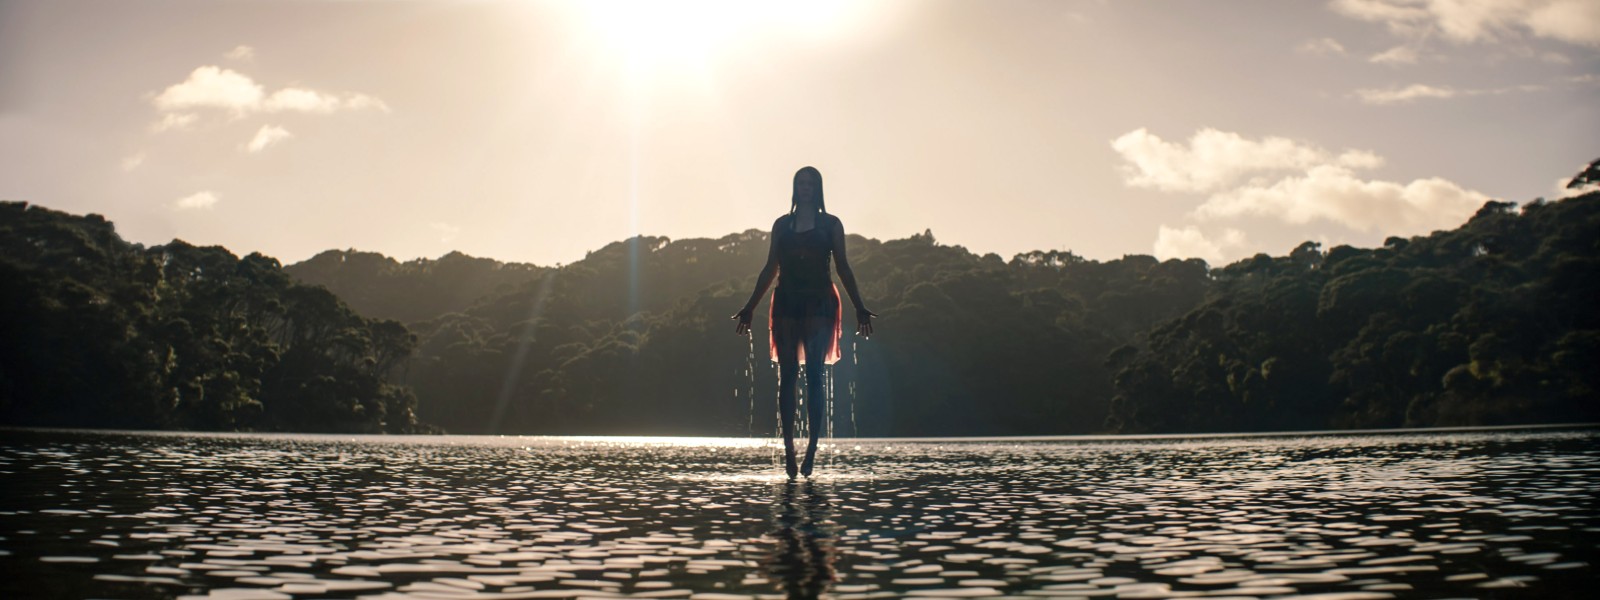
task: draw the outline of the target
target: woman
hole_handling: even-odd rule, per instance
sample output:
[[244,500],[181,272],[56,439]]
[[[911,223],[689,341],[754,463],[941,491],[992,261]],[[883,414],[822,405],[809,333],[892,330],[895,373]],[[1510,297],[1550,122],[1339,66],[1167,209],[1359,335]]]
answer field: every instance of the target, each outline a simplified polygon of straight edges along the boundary
[[[871,318],[876,315],[864,307],[853,273],[846,258],[845,235],[841,220],[825,211],[821,175],[815,168],[807,166],[794,175],[791,211],[774,221],[768,258],[750,300],[734,317],[737,335],[748,335],[754,310],[775,276],[779,279],[769,308],[770,348],[772,359],[779,364],[779,407],[785,447],[785,470],[792,480],[798,471],[808,477],[812,474],[819,436],[823,428],[824,366],[840,359],[841,302],[829,272],[828,259],[832,257],[856,311],[858,336],[872,334]],[[799,366],[803,364],[807,367],[810,437],[803,464],[797,468],[794,445],[795,400]]]

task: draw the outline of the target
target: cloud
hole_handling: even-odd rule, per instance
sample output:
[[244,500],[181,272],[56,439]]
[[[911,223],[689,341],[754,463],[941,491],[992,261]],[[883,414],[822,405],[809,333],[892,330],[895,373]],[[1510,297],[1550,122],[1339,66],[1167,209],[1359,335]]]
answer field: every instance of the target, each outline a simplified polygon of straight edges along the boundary
[[1373,63],[1390,65],[1415,64],[1419,61],[1419,52],[1414,48],[1407,45],[1400,45],[1369,57],[1368,61]]
[[[1123,156],[1125,184],[1171,192],[1208,193],[1208,197],[1188,216],[1201,222],[1251,217],[1268,218],[1295,225],[1324,220],[1362,231],[1381,230],[1388,233],[1408,234],[1457,225],[1488,200],[1488,196],[1436,177],[1403,183],[1363,179],[1356,172],[1381,166],[1383,158],[1367,150],[1346,150],[1336,154],[1307,143],[1271,136],[1253,140],[1234,133],[1208,129],[1199,130],[1186,145],[1165,142],[1142,128],[1117,138],[1111,145]],[[1163,228],[1157,239],[1157,255],[1219,257],[1229,243],[1243,244],[1243,236],[1225,236],[1219,241],[1208,239],[1196,228]]]
[[166,113],[161,120],[154,123],[150,126],[151,131],[157,133],[170,130],[181,130],[189,128],[198,119],[198,115],[193,113]]
[[1458,43],[1494,42],[1512,39],[1525,34],[1586,46],[1600,47],[1600,3],[1593,0],[1332,0],[1331,9],[1348,17],[1384,24],[1394,34],[1420,39],[1436,35]]
[[1374,105],[1381,105],[1405,103],[1420,99],[1445,99],[1454,97],[1463,93],[1448,86],[1438,87],[1422,84],[1412,84],[1402,88],[1374,89],[1365,89],[1357,90],[1354,94],[1364,103]]
[[1287,177],[1271,183],[1254,183],[1215,194],[1194,211],[1194,216],[1202,220],[1250,216],[1265,216],[1293,224],[1303,224],[1321,220],[1335,222],[1357,230],[1418,233],[1459,225],[1490,198],[1441,178],[1418,179],[1406,184],[1360,179],[1348,168],[1335,165],[1323,165],[1312,168],[1303,175]]
[[431,228],[440,234],[439,242],[443,243],[448,243],[456,239],[461,231],[461,227],[442,222],[433,222],[429,224]]
[[233,60],[248,60],[253,59],[255,55],[255,51],[253,47],[246,45],[240,45],[224,54],[224,57]]
[[1200,130],[1189,139],[1187,145],[1166,141],[1142,128],[1117,137],[1110,145],[1130,164],[1122,166],[1127,185],[1173,192],[1205,192],[1230,186],[1247,174],[1300,170],[1328,162],[1361,168],[1376,167],[1382,159],[1368,151],[1349,151],[1335,156],[1323,150],[1280,137],[1266,137],[1259,140],[1249,140],[1240,135],[1209,128]]
[[209,210],[213,208],[218,201],[218,197],[212,191],[203,191],[178,199],[172,204],[173,208],[180,210],[193,210],[204,209]]
[[376,110],[389,113],[389,107],[380,99],[359,93],[337,94],[301,87],[284,87],[267,96],[264,87],[247,76],[232,70],[214,66],[203,66],[194,70],[185,81],[168,87],[152,98],[153,104],[160,110],[171,112],[200,109],[222,109],[230,111],[236,116],[259,112],[301,112],[325,114],[343,110]]
[[1535,34],[1576,44],[1600,47],[1600,4],[1591,0],[1561,0],[1544,3],[1535,9],[1526,17],[1524,22]]
[[[1483,89],[1463,89],[1446,86],[1432,86],[1424,84],[1413,84],[1402,87],[1378,88],[1357,90],[1351,94],[1366,104],[1375,105],[1401,104],[1424,99],[1445,99],[1461,97],[1539,92],[1551,89],[1551,85],[1537,84],[1526,84]],[[1583,83],[1581,80],[1570,78],[1564,82],[1568,84]]]
[[1153,255],[1162,260],[1173,259],[1201,258],[1211,265],[1221,265],[1225,263],[1225,249],[1243,246],[1245,242],[1245,235],[1237,229],[1226,229],[1219,240],[1208,239],[1196,226],[1187,226],[1182,229],[1160,225],[1153,249]]
[[326,114],[341,110],[351,110],[374,109],[384,112],[389,112],[389,108],[381,100],[361,94],[349,94],[341,97],[305,88],[291,87],[276,91],[264,101],[262,108],[270,112],[294,111]]
[[125,172],[131,172],[140,167],[146,158],[145,152],[140,152],[126,157],[120,162],[121,169]]
[[271,125],[263,125],[257,132],[250,142],[246,146],[247,151],[251,153],[257,153],[270,146],[287,139],[293,137],[291,133],[282,127]]
[[1341,56],[1346,54],[1346,50],[1341,43],[1332,38],[1323,38],[1307,40],[1296,47],[1296,51],[1302,54],[1317,56]]
[[194,70],[185,81],[168,87],[152,99],[155,106],[164,111],[179,111],[206,108],[226,109],[242,115],[259,107],[264,94],[263,88],[248,77],[234,71],[213,66],[203,66]]
[[1572,188],[1566,187],[1571,183],[1573,178],[1565,177],[1556,180],[1549,197],[1557,199],[1563,199],[1586,194],[1591,192],[1600,191],[1600,183],[1591,183]]
[[[1571,177],[1565,177],[1557,179],[1550,197],[1558,199],[1568,198],[1586,194],[1600,190],[1600,182],[1592,182],[1574,187],[1568,187],[1579,177],[1576,175]],[[1573,169],[1581,174],[1588,170],[1589,164],[1583,164]]]
[[[360,93],[332,93],[299,86],[284,87],[268,94],[263,86],[240,72],[212,65],[197,67],[185,80],[150,96],[151,103],[164,113],[161,119],[150,126],[153,132],[190,128],[200,117],[200,111],[219,110],[228,112],[234,120],[251,115],[291,112],[314,114],[329,114],[340,111],[375,110],[386,113],[391,110],[381,99]],[[254,154],[292,136],[282,127],[264,124],[243,148]],[[254,51],[248,46],[240,46],[226,54],[230,58],[248,58]]]

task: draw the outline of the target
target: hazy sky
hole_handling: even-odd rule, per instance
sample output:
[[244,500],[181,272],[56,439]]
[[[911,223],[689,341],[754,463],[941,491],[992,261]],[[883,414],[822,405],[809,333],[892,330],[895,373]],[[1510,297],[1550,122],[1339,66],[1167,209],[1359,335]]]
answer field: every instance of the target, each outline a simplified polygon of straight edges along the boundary
[[1363,245],[1458,225],[1489,197],[1520,201],[1557,195],[1557,183],[1600,154],[1600,0],[1073,1],[663,2],[412,1],[0,1],[0,198],[111,218],[126,238],[151,245],[177,238],[295,262],[332,247],[371,250],[406,259],[461,251],[478,256],[553,265],[633,234],[710,238],[769,224],[788,208],[790,176],[804,164],[822,170],[829,208],[855,233],[886,240],[932,229],[941,242],[998,254],[1065,248],[1098,260],[1139,253],[1229,261],[1262,251],[1281,255],[1303,240]]

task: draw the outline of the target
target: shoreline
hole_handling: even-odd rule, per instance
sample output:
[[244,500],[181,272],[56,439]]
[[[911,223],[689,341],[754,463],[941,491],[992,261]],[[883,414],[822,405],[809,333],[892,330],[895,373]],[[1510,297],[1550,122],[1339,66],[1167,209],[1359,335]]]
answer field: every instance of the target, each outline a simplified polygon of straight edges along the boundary
[[[494,442],[486,445],[512,445],[529,442],[539,445],[562,444],[642,444],[728,446],[760,446],[773,442],[777,437],[650,436],[624,435],[603,436],[585,435],[391,434],[148,430],[8,426],[0,426],[0,432],[19,432],[167,437],[286,439],[328,441],[447,442]],[[1102,443],[1158,441],[1303,438],[1316,437],[1399,435],[1533,431],[1587,430],[1600,428],[1600,422],[1416,428],[1242,432],[1146,434],[1097,434],[1034,436],[904,437],[823,438],[826,443],[845,444],[939,443],[944,444],[977,443]]]

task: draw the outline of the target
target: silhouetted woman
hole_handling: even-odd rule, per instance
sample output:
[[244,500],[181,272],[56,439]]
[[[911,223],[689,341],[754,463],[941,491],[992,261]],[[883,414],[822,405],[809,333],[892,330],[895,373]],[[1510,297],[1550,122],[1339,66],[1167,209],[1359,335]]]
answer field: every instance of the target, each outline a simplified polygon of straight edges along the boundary
[[865,308],[846,256],[843,222],[825,211],[821,175],[815,168],[807,166],[794,175],[791,211],[774,221],[768,258],[750,300],[733,318],[737,320],[736,334],[748,335],[754,310],[775,276],[779,279],[769,308],[770,348],[772,359],[779,364],[779,407],[785,447],[785,470],[791,479],[796,476],[794,429],[797,380],[800,366],[805,364],[808,383],[810,438],[804,461],[797,471],[809,477],[812,473],[819,436],[823,427],[824,366],[840,359],[841,301],[828,268],[830,256],[837,266],[838,273],[855,308],[858,335],[871,335],[871,318],[876,315]]

